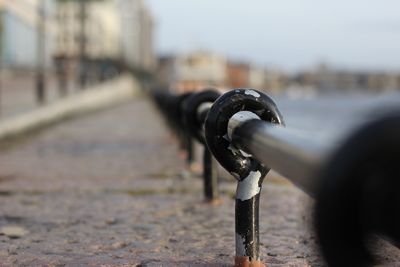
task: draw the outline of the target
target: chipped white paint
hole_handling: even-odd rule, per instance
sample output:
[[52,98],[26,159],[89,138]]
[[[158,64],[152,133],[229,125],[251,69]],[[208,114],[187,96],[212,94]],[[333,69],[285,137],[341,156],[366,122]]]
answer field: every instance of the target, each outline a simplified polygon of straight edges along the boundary
[[247,153],[244,151],[240,149],[239,148],[239,152],[245,157],[251,157],[252,155],[248,153]]
[[244,238],[240,235],[236,233],[235,244],[236,242],[236,256],[246,256],[245,242]]
[[261,178],[261,174],[259,171],[253,172],[253,171],[243,180],[238,182],[236,197],[236,199],[244,201],[252,198],[258,194],[259,194],[261,189],[259,185],[259,179]]
[[231,144],[228,146],[228,150],[230,150],[232,154],[236,156],[236,155],[240,154],[245,157],[247,157],[247,158],[252,156],[251,154],[247,153],[244,151],[235,147]]
[[236,155],[240,153],[238,149],[231,144],[228,146],[228,150],[230,150],[233,155]]
[[245,94],[248,95],[254,96],[256,98],[260,97],[261,95],[255,91],[253,90],[247,89],[246,91],[245,89]]
[[197,114],[196,114],[198,119],[200,119],[202,113],[210,109],[211,109],[211,108],[213,104],[212,102],[207,102],[200,104],[200,105],[197,109]]

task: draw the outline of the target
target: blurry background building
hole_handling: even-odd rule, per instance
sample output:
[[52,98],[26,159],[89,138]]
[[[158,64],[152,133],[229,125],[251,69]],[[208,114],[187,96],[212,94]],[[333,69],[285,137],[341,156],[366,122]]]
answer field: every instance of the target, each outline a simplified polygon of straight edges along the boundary
[[[36,67],[38,59],[37,56],[37,24],[40,5],[40,0],[0,0],[0,47],[1,63],[3,68],[14,69],[32,69]],[[45,43],[46,49],[46,64],[48,68],[51,63],[51,58],[54,51],[54,37],[56,30],[54,23],[54,1],[50,0],[44,0],[44,13],[46,20],[46,27],[47,31]]]
[[130,65],[135,66],[148,71],[154,71],[156,64],[156,58],[154,50],[154,20],[150,11],[143,0],[119,0],[119,8],[121,12],[120,20],[121,28],[121,58]]
[[153,47],[153,17],[143,0],[97,0],[85,1],[84,7],[80,1],[68,0],[58,0],[56,12],[58,30],[57,33],[55,59],[59,61],[68,62],[67,65],[74,66],[84,59],[84,68],[88,75],[92,72],[99,73],[103,76],[111,75],[110,73],[119,72],[126,69],[141,72],[151,73],[154,69],[156,64],[155,53]]
[[213,87],[224,90],[235,88],[253,88],[266,91],[272,94],[277,94],[282,92],[286,87],[289,81],[288,76],[283,72],[278,70],[262,68],[256,65],[245,62],[228,61],[224,56],[213,53],[203,52],[193,52],[189,53],[165,56],[159,58],[157,73],[158,82],[163,86],[179,92],[197,91],[209,87]]
[[[95,0],[85,1],[85,12],[84,16],[85,22],[83,36],[81,30],[81,1],[73,0],[44,0],[46,31],[46,61],[49,65],[53,56],[57,58],[62,57],[72,59],[76,59],[80,57],[81,39],[84,35],[85,51],[85,58],[93,60],[108,60],[120,64],[124,64],[131,68],[151,72],[155,69],[156,59],[153,44],[154,25],[153,16],[143,0]],[[34,68],[37,64],[37,25],[41,0],[0,0],[0,48],[3,66],[11,68]]]
[[379,92],[400,90],[400,74],[395,72],[348,70],[341,68],[335,68],[326,64],[317,64],[315,68],[310,70],[298,73],[292,80],[302,87],[313,87],[317,89],[322,93],[335,91],[344,92],[362,91],[369,92]]
[[229,88],[243,88],[248,87],[250,67],[249,64],[240,62],[241,63],[235,62],[228,62],[226,66],[227,79],[226,84]]
[[205,87],[213,87],[220,88],[225,86],[226,78],[226,58],[223,56],[211,53],[203,52],[195,52],[191,53],[161,57],[159,61],[158,75],[158,79],[161,84],[165,86],[173,89],[179,92],[184,92],[201,90]]
[[[119,51],[120,33],[118,8],[113,0],[105,0],[103,1],[87,1],[85,11],[85,23],[84,34],[86,49],[86,56],[93,59],[100,58],[115,58],[120,57]],[[80,23],[81,9],[79,1],[58,1],[57,10],[57,24],[58,28],[56,40],[56,54],[62,54],[68,57],[78,57],[80,52],[81,32],[81,21]]]

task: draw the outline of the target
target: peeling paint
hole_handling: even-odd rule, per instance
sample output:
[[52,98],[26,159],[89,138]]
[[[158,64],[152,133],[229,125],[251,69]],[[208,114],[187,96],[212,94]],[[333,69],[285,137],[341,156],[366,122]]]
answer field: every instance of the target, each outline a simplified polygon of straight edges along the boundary
[[227,147],[229,148],[227,149],[231,151],[233,155],[237,155],[241,152],[231,144]]
[[235,244],[236,242],[236,256],[246,256],[245,240],[244,239],[242,236],[236,233]]
[[240,149],[239,148],[239,152],[245,157],[251,157],[252,155],[248,153],[247,153],[244,151]]
[[229,149],[232,153],[232,154],[236,156],[236,155],[240,154],[245,157],[248,158],[252,156],[251,154],[247,153],[244,151],[235,147],[231,144],[228,147],[228,151]]
[[243,201],[248,200],[252,198],[256,195],[260,193],[261,188],[259,186],[259,180],[261,177],[261,173],[258,171],[254,172],[253,170],[245,179],[239,182],[238,182],[236,199],[242,200]]
[[247,89],[246,91],[245,89],[245,94],[247,95],[251,95],[257,98],[261,96],[260,94],[253,90],[251,90]]

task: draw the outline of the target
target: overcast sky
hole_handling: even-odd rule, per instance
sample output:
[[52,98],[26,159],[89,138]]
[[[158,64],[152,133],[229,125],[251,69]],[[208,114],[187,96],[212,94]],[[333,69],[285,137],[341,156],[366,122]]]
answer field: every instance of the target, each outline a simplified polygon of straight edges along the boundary
[[324,61],[339,67],[351,68],[400,70],[400,0],[337,0],[333,1],[317,0],[157,0],[148,0],[151,9],[156,18],[156,32],[157,50],[161,53],[188,51],[199,49],[219,52],[232,58],[252,61],[262,66],[275,66],[290,70],[313,66],[315,63]]

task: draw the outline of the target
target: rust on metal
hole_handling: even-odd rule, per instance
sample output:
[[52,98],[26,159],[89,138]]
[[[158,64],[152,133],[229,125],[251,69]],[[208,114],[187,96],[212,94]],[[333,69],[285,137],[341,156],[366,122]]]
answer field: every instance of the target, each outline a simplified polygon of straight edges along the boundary
[[212,206],[220,206],[222,204],[222,200],[219,198],[215,198],[217,199],[206,199],[205,198],[204,203]]
[[235,263],[234,267],[269,267],[263,263],[259,260],[250,260],[250,258],[246,256],[236,256],[235,259]]

